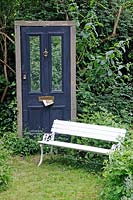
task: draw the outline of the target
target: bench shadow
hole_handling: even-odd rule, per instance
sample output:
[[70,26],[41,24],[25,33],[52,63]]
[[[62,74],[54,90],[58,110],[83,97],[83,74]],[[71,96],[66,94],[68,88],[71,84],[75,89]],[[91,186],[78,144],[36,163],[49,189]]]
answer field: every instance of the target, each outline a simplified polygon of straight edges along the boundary
[[74,157],[74,156],[67,154],[69,155],[63,154],[45,154],[44,156],[44,160],[42,164],[42,165],[45,164],[57,164],[61,166],[66,166],[72,168],[79,169],[79,168],[88,172],[92,172],[99,173],[103,171],[104,163],[104,159],[98,160],[81,158],[79,159]]

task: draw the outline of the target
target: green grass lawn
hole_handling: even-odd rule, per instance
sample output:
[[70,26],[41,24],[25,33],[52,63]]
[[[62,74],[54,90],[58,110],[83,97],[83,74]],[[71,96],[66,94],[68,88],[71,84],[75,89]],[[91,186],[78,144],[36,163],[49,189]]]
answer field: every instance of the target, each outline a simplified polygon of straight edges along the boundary
[[12,182],[7,190],[1,193],[0,194],[0,200],[98,200],[99,195],[102,190],[103,186],[102,178],[96,173],[90,172],[83,167],[76,167],[70,164],[61,162],[57,159],[51,160],[49,157],[44,160],[43,164],[39,167],[37,167],[37,163],[39,159],[39,156],[32,156],[28,158],[16,157],[12,158],[13,172],[13,178]]

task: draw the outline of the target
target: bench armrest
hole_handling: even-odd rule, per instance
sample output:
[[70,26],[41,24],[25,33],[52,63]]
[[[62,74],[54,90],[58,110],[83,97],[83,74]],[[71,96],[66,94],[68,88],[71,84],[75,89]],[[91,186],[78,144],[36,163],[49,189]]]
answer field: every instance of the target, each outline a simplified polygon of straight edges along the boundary
[[111,148],[112,151],[119,150],[120,150],[121,143],[120,142],[117,144],[113,144]]
[[50,141],[53,141],[54,139],[55,134],[53,133],[45,133],[43,136],[43,140],[41,141],[48,141],[46,142]]

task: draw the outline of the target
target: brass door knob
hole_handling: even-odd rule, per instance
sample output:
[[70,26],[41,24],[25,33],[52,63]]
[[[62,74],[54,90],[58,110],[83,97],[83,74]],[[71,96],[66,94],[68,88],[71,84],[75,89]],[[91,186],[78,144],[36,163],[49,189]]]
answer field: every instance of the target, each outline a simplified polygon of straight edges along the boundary
[[45,49],[43,52],[43,55],[45,58],[48,57],[48,52],[46,48]]

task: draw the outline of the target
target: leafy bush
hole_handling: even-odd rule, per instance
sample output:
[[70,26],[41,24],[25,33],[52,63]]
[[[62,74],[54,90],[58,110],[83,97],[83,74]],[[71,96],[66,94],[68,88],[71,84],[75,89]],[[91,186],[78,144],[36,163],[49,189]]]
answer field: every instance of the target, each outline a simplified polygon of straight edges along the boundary
[[[85,67],[80,68],[78,77],[77,82],[78,80],[78,90],[77,94],[78,104],[78,116],[79,118],[85,115],[89,117],[86,118],[90,118],[93,113],[102,111],[104,109],[116,116],[117,116],[123,120],[123,123],[131,124],[132,115],[131,104],[133,103],[132,92],[133,94],[132,79],[132,75],[130,74],[131,68],[131,63],[123,64],[123,47],[125,52],[127,44],[128,46],[128,41],[120,41],[119,43],[115,43],[110,49],[112,50],[107,51],[106,49],[106,53],[99,52],[92,55],[88,55],[88,58],[87,62],[84,62]],[[86,52],[84,56],[88,53]]]
[[39,140],[39,136],[35,136],[31,138],[30,136],[24,136],[23,138],[19,137],[16,133],[8,133],[10,132],[3,134],[3,139],[5,147],[11,151],[12,153],[13,154],[18,155],[22,155],[27,156],[31,154],[34,154],[38,152],[40,148],[39,149],[39,145],[37,141]]
[[[100,106],[100,111],[98,111],[90,115],[89,114],[89,113],[84,112],[84,114],[81,114],[78,119],[79,122],[87,123],[92,124],[102,125],[114,127],[119,128],[124,128],[128,129],[128,127],[125,123],[124,125],[122,119],[118,116],[113,115],[111,112],[109,112],[105,109],[101,107]],[[83,159],[90,161],[91,160],[95,160],[96,163],[103,164],[104,159],[108,160],[108,156],[104,155],[97,154],[89,152],[77,151],[72,151],[73,156],[77,158],[78,160]],[[73,141],[79,144],[92,145],[93,145],[97,147],[106,148],[111,148],[112,144],[113,144],[112,142],[108,142],[92,139],[77,137],[72,137],[72,141]]]
[[[5,27],[4,31],[10,36],[14,36],[13,27],[14,20],[50,20],[48,21],[57,20],[73,20],[76,22],[77,46],[76,52],[77,76],[77,88],[78,112],[79,116],[85,113],[89,117],[96,112],[100,112],[100,107],[104,108],[116,116],[116,115],[123,119],[123,123],[130,123],[131,115],[131,104],[133,101],[132,95],[133,91],[132,82],[132,39],[131,40],[132,33],[131,29],[132,25],[132,5],[131,1],[121,1],[123,2],[112,0],[113,1],[106,0],[100,1],[89,0],[91,1],[81,0],[83,1],[69,0],[65,1],[65,0],[58,1],[52,0],[39,0],[35,1],[27,0],[26,1],[20,0],[13,0],[9,4],[5,0],[1,0],[0,13],[0,20],[2,24],[1,27]],[[9,94],[10,101],[4,103],[0,108],[0,125],[1,134],[5,131],[11,131],[13,122],[16,120],[16,113],[12,114],[12,109],[9,108],[10,103],[15,96]],[[14,46],[8,45],[8,63],[13,67],[15,62],[14,57]],[[116,34],[112,35],[114,27],[118,14],[119,9],[122,5],[122,12],[120,16]],[[2,92],[6,83],[2,74],[1,79],[1,85]],[[11,76],[11,83],[15,78],[13,73]],[[3,57],[1,50],[0,52],[0,56]],[[3,74],[3,68],[0,68],[0,69]],[[14,104],[13,111],[15,108]]]
[[3,103],[3,105],[1,102],[0,109],[0,136],[3,136],[4,133],[8,131],[15,131],[16,129],[16,123],[17,113],[16,98],[14,98],[10,101],[9,99],[8,101]]
[[8,151],[6,151],[8,150],[4,148],[3,145],[2,141],[0,141],[0,191],[2,191],[6,189],[11,179],[11,168],[8,162],[10,155]]
[[105,179],[105,183],[104,190],[101,196],[102,198],[102,200],[131,200],[133,196],[133,172],[133,145],[132,147],[133,139],[131,138],[129,138],[122,146],[121,150],[120,151],[116,151],[113,153],[111,161],[106,163],[105,169],[104,170],[103,175]]
[[115,115],[114,115],[110,112],[104,108],[102,106],[101,108],[100,106],[99,111],[94,112],[94,113],[89,115],[89,113],[88,112],[84,112],[84,114],[79,114],[78,122],[79,121],[81,121],[82,122],[94,124],[101,125],[116,127],[124,127],[126,126],[122,124],[122,120],[119,116]]

